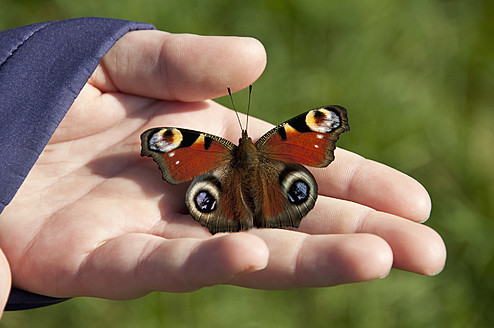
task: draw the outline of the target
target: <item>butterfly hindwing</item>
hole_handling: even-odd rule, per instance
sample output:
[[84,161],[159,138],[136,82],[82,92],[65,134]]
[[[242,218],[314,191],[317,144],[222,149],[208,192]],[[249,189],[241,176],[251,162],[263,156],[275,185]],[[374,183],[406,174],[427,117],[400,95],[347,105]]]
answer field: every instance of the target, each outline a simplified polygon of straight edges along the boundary
[[270,178],[260,179],[263,183],[258,188],[261,198],[257,202],[258,212],[254,224],[257,227],[269,227],[273,228],[282,227],[299,227],[301,219],[313,208],[317,199],[318,191],[318,186],[313,176],[306,168],[301,165],[293,163],[287,163],[271,160],[269,165],[274,169]]
[[282,161],[316,167],[325,167],[334,160],[334,154],[335,144],[340,134],[346,131],[350,130],[348,123],[346,109],[342,107],[333,105],[311,110],[295,117],[277,126],[268,132],[256,142],[256,147],[270,158]]
[[179,183],[190,180],[198,176],[228,163],[231,158],[231,150],[237,146],[225,139],[209,134],[197,131],[179,128],[165,127],[163,128],[155,128],[145,131],[141,136],[141,156],[147,156],[152,157],[159,167],[162,172],[163,179],[173,184]]
[[[317,184],[311,173],[302,165],[291,163],[285,163],[274,160],[266,159],[262,169],[242,172],[243,169],[235,170],[228,166],[221,166],[194,179],[186,193],[185,202],[190,214],[213,234],[219,232],[236,231],[258,227],[269,227],[273,228],[286,227],[298,227],[302,218],[314,207],[317,197]],[[252,179],[248,185],[242,183],[242,175],[250,172]]]
[[213,234],[218,232],[235,231],[253,228],[253,214],[249,205],[245,203],[245,198],[241,195],[243,194],[241,178],[238,171],[229,169],[229,166],[221,166],[194,179],[187,191],[185,199],[186,206],[193,218],[207,228]]

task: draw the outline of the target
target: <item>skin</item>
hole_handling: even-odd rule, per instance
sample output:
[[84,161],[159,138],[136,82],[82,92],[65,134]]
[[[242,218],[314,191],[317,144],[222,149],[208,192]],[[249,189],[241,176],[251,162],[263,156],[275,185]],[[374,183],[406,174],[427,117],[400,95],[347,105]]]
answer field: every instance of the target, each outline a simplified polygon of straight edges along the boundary
[[[217,284],[231,284],[263,289],[282,289],[309,286],[331,286],[385,277],[392,267],[432,276],[442,271],[446,256],[445,245],[437,233],[421,223],[429,217],[431,205],[427,191],[415,180],[391,168],[338,148],[333,162],[328,168],[311,170],[319,184],[319,197],[315,207],[302,222],[299,229],[256,229],[235,233],[220,233],[213,237],[185,211],[184,197],[188,184],[171,185],[161,180],[161,173],[152,159],[140,157],[140,133],[149,128],[159,126],[176,126],[209,132],[233,141],[239,139],[239,128],[234,112],[208,99],[225,95],[227,85],[235,92],[254,82],[261,74],[266,64],[265,49],[256,39],[247,38],[176,35],[158,31],[130,32],[119,40],[102,61],[74,103],[13,200],[0,216],[0,302],[5,302],[10,284],[10,270],[14,286],[37,293],[53,296],[93,296],[114,299],[125,299],[143,296],[151,291],[186,292]],[[249,135],[255,140],[271,128],[271,124],[250,118]]]
[[4,254],[0,248],[0,319],[2,316],[4,307],[7,301],[10,290],[11,281],[10,268],[7,260]]

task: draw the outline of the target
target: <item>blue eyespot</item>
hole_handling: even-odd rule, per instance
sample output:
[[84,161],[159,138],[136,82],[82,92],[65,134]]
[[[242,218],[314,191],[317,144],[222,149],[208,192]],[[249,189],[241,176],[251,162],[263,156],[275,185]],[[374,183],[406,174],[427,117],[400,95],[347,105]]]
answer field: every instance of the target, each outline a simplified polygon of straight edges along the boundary
[[309,185],[302,180],[298,179],[300,180],[295,180],[291,186],[290,187],[287,194],[289,202],[293,204],[298,205],[303,203],[307,201],[308,198],[310,193],[310,189]]
[[199,211],[203,213],[209,213],[215,210],[217,201],[216,200],[208,191],[204,190],[200,190],[195,196],[194,199],[195,205],[198,210]]

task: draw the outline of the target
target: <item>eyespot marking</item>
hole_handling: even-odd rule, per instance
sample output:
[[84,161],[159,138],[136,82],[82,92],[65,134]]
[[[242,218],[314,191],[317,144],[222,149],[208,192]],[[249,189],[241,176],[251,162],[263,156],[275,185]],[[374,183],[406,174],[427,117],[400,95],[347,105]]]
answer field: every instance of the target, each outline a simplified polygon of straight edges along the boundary
[[328,133],[336,129],[341,126],[341,120],[338,114],[334,111],[322,108],[312,110],[307,113],[305,121],[310,130],[317,132],[324,133]]
[[213,195],[206,190],[199,190],[194,197],[194,204],[199,212],[204,213],[209,213],[215,210],[216,208],[217,201]]
[[221,185],[219,181],[212,177],[208,176],[200,176],[194,180],[186,194],[186,204],[190,214],[197,220],[202,221],[202,220],[213,216],[215,211],[218,209],[218,204],[221,193]]
[[152,135],[150,139],[148,145],[150,149],[158,152],[167,153],[179,147],[183,139],[183,137],[181,133],[178,129],[174,128],[166,128],[160,130]]
[[289,188],[287,192],[287,197],[290,203],[297,205],[299,205],[306,202],[309,197],[310,193],[310,188],[308,184],[304,181],[300,179],[296,179],[298,180],[293,181]]
[[[307,213],[310,209],[306,209],[314,206],[317,195],[317,185],[313,185],[310,183],[313,178],[309,171],[304,168],[303,170],[290,170],[282,172],[279,177],[281,189],[288,201],[290,203],[300,208],[298,209]],[[304,210],[300,207],[304,207]]]

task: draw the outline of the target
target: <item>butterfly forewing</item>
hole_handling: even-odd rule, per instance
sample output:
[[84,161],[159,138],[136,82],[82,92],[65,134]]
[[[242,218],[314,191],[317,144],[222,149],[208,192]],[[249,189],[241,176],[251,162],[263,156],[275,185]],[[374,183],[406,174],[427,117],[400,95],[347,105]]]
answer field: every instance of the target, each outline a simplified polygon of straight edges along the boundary
[[152,157],[159,167],[163,175],[163,179],[173,184],[179,183],[190,180],[198,176],[228,163],[231,159],[231,150],[236,146],[228,140],[213,135],[197,131],[178,128],[164,127],[166,128],[155,128],[145,131],[141,136],[141,144],[142,146],[141,155]]
[[335,144],[340,134],[349,130],[346,109],[339,106],[328,106],[312,110],[295,117],[277,126],[268,132],[256,142],[256,147],[267,156],[273,159],[293,163],[316,167],[325,167],[334,160],[334,154]]

